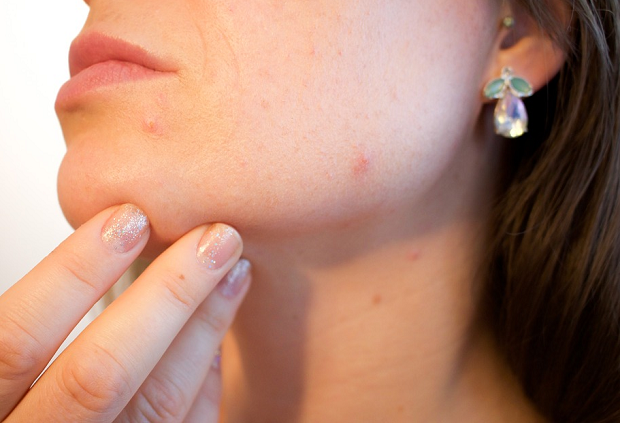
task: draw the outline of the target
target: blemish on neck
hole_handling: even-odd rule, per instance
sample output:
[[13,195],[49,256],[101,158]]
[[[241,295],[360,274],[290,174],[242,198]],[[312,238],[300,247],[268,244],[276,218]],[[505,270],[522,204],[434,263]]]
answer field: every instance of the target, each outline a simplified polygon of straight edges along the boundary
[[413,250],[409,250],[406,254],[406,259],[409,261],[414,262],[418,260],[419,260],[421,253],[419,249],[411,249]]

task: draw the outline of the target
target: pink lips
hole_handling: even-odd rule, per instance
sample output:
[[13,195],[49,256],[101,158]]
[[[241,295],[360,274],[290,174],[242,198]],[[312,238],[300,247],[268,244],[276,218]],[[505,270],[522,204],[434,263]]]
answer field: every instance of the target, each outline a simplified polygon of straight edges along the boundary
[[175,69],[168,61],[150,52],[144,48],[119,39],[95,32],[82,35],[75,39],[71,46],[69,57],[69,63],[71,79],[61,87],[56,102],[57,106],[68,106],[87,93],[95,91],[100,88],[116,84],[173,75]]

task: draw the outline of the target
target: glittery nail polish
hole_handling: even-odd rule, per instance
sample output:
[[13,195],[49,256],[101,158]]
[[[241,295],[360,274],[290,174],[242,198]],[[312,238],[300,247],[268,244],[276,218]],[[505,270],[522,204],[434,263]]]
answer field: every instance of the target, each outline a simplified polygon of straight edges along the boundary
[[125,204],[118,209],[108,220],[102,229],[101,238],[104,244],[105,244],[114,251],[120,253],[124,253],[130,251],[138,243],[142,236],[147,230],[149,226],[148,218],[140,209],[133,205],[129,204]]
[[197,253],[197,257],[202,263],[206,264],[209,269],[214,270],[219,269],[225,265],[241,247],[241,242],[239,236],[234,229],[229,226],[218,223],[208,227],[201,239],[198,245]]
[[231,299],[237,296],[247,281],[250,273],[251,265],[249,261],[245,259],[240,259],[237,263],[218,284],[217,287],[224,296]]

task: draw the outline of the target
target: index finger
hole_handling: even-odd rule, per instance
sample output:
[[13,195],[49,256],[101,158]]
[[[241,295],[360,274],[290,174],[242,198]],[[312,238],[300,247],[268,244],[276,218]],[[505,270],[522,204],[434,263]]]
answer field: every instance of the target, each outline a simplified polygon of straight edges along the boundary
[[150,231],[147,216],[136,206],[128,204],[104,210],[78,229],[29,273],[0,297],[0,421],[6,416],[28,389],[47,364],[61,344],[80,320],[104,293],[116,282],[145,246]]

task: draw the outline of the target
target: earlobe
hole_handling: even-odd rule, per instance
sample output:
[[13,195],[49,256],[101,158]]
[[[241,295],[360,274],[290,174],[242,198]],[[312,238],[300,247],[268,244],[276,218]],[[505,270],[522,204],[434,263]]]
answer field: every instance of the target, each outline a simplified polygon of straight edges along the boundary
[[490,64],[485,81],[490,81],[501,76],[503,69],[509,68],[513,69],[514,74],[523,78],[529,82],[535,92],[546,86],[551,79],[559,72],[566,60],[565,52],[557,45],[549,34],[535,24],[532,18],[523,12],[517,16],[507,15],[500,19],[502,28],[498,33],[497,48],[496,53]]
[[511,13],[498,20],[501,24],[496,41],[496,49],[490,61],[482,93],[485,101],[498,100],[494,112],[494,124],[496,134],[509,138],[518,138],[528,131],[528,116],[522,98],[528,97],[545,86],[559,72],[565,61],[565,55],[561,48],[557,46],[550,34],[544,31],[536,24],[530,16],[525,13],[515,16]]

